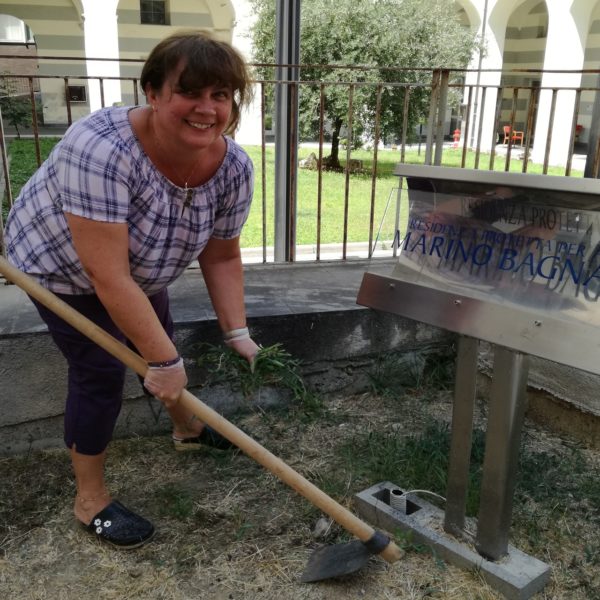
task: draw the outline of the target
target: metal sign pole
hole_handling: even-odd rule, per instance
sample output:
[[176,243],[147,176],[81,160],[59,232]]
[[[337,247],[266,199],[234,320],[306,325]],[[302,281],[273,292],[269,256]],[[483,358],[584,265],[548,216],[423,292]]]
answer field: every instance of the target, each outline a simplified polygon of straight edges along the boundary
[[497,560],[507,554],[509,531],[511,522],[513,494],[515,485],[521,433],[524,418],[529,360],[528,355],[496,346],[494,356],[493,379],[491,388],[485,453],[483,467],[476,547],[481,555],[491,560]]
[[465,525],[466,500],[468,491],[470,456],[471,451],[474,407],[477,371],[477,360],[479,341],[475,338],[460,336],[458,344],[455,387],[453,405],[451,442],[448,471],[448,477],[444,526],[445,531],[458,537],[462,537]]

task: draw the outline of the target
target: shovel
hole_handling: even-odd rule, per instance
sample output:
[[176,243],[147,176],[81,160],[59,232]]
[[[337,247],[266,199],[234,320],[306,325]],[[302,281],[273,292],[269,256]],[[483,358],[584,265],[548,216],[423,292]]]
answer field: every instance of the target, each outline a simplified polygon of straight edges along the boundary
[[[178,401],[201,420],[209,425],[260,464],[359,539],[348,543],[321,547],[312,554],[301,577],[301,582],[312,582],[337,577],[355,572],[365,566],[371,555],[378,554],[391,564],[403,556],[401,549],[383,533],[377,531],[354,515],[293,469],[184,388]],[[0,273],[80,332],[141,376],[145,376],[148,366],[144,359],[39,284],[34,279],[15,268],[0,255]]]

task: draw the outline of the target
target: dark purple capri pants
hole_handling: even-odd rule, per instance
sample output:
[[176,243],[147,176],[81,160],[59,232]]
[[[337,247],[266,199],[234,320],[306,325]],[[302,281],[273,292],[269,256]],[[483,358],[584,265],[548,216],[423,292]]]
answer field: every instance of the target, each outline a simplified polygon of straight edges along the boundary
[[[68,390],[65,409],[64,438],[67,447],[72,448],[74,443],[79,454],[98,455],[105,450],[112,437],[115,424],[121,408],[126,369],[124,365],[48,309],[32,299],[41,317],[46,323],[54,341],[68,362]],[[75,295],[55,294],[61,299],[119,340],[133,347],[117,327],[96,295]],[[166,289],[148,298],[167,334],[173,339],[173,322],[170,314],[168,293]]]

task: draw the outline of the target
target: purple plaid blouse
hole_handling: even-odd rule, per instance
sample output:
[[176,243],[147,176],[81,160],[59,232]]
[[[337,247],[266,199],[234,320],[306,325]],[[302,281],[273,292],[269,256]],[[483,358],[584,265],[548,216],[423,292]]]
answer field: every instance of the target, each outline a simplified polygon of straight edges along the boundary
[[249,212],[253,188],[253,169],[251,160],[241,147],[228,137],[226,155],[217,172],[208,182],[192,189],[191,203],[187,204],[185,191],[159,173],[144,152],[133,132],[128,119],[129,107],[112,107],[99,110],[72,125],[44,163],[22,189],[7,219],[5,237],[8,260],[18,268],[36,277],[42,285],[55,292],[69,294],[92,294],[94,289],[75,252],[64,212],[108,223],[127,223],[129,231],[129,258],[132,277],[146,294],[151,295],[173,282],[191,262],[196,259],[210,238],[230,239],[239,235]]

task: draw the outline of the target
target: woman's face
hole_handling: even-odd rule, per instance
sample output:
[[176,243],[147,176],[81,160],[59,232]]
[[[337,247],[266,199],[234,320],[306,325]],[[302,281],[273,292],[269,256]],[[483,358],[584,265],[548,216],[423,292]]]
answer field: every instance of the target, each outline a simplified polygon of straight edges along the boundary
[[185,92],[178,87],[177,83],[179,72],[171,78],[166,80],[161,89],[157,91],[147,90],[147,97],[154,109],[154,123],[157,135],[167,138],[191,150],[208,148],[220,138],[230,122],[232,111],[233,94],[230,87],[221,85],[211,85],[194,92]]

